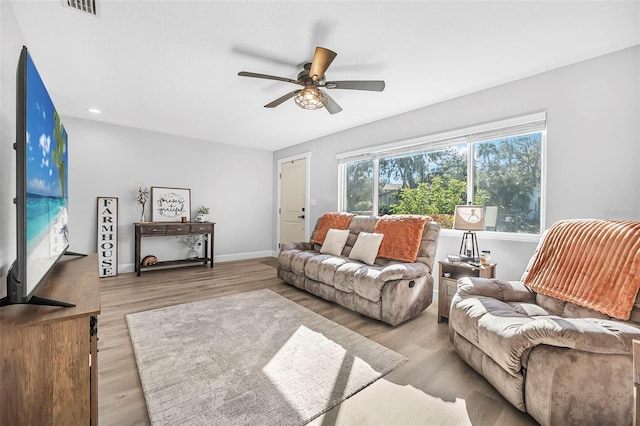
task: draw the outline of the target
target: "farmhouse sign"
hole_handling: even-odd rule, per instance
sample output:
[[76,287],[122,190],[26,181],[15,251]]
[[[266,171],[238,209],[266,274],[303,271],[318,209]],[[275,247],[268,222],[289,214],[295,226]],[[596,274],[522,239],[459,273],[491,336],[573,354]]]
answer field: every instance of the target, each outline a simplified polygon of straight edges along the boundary
[[117,276],[117,240],[118,226],[117,222],[118,212],[118,197],[98,197],[97,200],[97,241],[99,277],[113,276]]

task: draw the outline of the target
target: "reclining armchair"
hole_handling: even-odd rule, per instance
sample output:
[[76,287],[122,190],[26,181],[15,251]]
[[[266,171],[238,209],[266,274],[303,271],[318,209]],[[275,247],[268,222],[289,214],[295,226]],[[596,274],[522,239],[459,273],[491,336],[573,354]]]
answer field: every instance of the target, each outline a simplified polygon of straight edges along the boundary
[[634,402],[632,358],[632,340],[640,338],[640,222],[626,222],[606,220],[568,220],[556,223],[545,233],[520,281],[479,278],[463,278],[458,281],[458,290],[452,301],[449,319],[449,332],[453,345],[461,358],[487,379],[508,401],[543,425],[589,424],[631,425]]

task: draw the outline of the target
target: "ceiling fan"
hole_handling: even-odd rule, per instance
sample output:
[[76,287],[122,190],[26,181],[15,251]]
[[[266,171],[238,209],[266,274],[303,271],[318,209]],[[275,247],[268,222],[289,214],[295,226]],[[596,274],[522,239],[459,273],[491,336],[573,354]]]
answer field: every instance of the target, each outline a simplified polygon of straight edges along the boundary
[[385,82],[380,80],[375,81],[369,80],[345,81],[326,81],[325,73],[337,54],[331,50],[317,46],[311,62],[304,64],[304,68],[298,75],[296,80],[275,76],[243,71],[239,72],[238,76],[267,79],[292,83],[302,86],[303,88],[292,91],[265,105],[264,108],[274,108],[292,97],[299,107],[310,110],[320,109],[324,106],[331,115],[343,110],[323,89],[340,89],[374,91],[382,92],[385,87]]

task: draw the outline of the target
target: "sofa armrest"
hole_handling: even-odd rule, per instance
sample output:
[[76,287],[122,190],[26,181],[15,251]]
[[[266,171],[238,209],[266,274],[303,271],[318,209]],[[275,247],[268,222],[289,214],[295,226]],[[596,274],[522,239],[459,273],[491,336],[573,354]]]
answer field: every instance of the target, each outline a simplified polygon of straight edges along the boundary
[[378,279],[382,282],[387,282],[395,280],[412,280],[430,274],[430,268],[424,263],[417,262],[415,263],[393,263],[386,266],[381,270]]
[[564,318],[556,316],[540,316],[528,317],[497,305],[486,305],[486,300],[467,300],[470,304],[465,306],[463,302],[452,308],[450,320],[450,329],[462,336],[492,359],[506,371],[515,376],[521,372],[522,358],[527,350],[540,345],[573,349],[587,353],[626,355],[631,356],[632,340],[640,338],[640,328],[622,321],[605,320],[590,318]]
[[495,279],[475,277],[465,277],[458,280],[458,295],[463,298],[470,296],[479,296],[490,297],[505,302],[518,302],[535,303],[535,293],[524,286],[522,282],[518,281],[508,281],[499,279]]
[[281,246],[280,251],[281,252],[289,250],[299,250],[304,251],[309,250],[313,250],[314,246],[313,243],[307,242],[287,242],[289,243],[285,243]]
[[606,320],[591,318],[565,318],[554,316],[536,317],[534,321],[530,321],[521,327],[521,333],[528,340],[537,344],[544,344],[554,346],[572,348],[586,352],[609,354],[620,354],[631,355],[633,340],[640,338],[640,328],[624,321]]

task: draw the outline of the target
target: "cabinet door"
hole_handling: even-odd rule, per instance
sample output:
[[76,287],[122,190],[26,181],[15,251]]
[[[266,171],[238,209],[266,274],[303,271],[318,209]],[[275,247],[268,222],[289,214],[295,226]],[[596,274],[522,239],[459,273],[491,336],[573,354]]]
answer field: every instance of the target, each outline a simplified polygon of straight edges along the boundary
[[445,297],[445,310],[444,314],[448,317],[449,315],[449,311],[453,297],[457,291],[457,280],[451,279],[442,278],[444,283]]
[[90,316],[90,329],[89,333],[90,337],[90,392],[90,426],[98,426],[98,350],[97,343],[98,339],[97,334],[98,329],[97,324],[98,320],[96,316]]
[[85,425],[90,423],[89,354],[89,325],[88,316],[75,319],[36,324],[31,326],[3,329],[1,335],[1,363],[6,374],[0,379],[0,392],[2,396],[0,408],[0,425],[34,424],[40,424],[46,419],[47,424],[58,425]]

